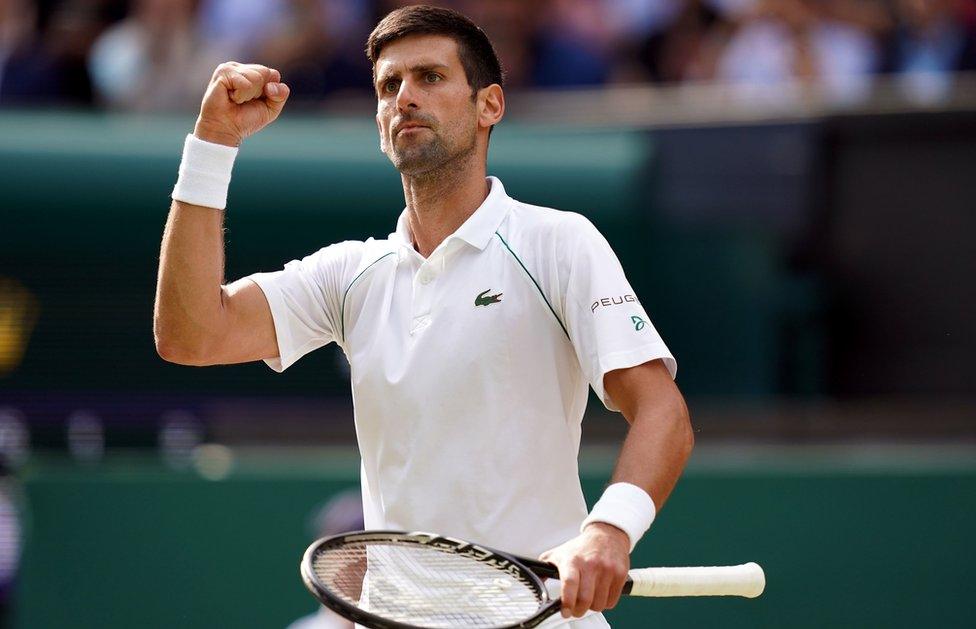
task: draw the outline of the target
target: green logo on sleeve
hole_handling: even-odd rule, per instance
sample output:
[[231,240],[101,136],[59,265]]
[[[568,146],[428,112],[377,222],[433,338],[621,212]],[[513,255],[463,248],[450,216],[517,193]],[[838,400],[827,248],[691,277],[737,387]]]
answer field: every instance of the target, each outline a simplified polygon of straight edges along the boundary
[[502,293],[491,295],[487,295],[491,289],[488,289],[478,294],[473,305],[478,306],[486,306],[494,303],[498,303],[501,301]]
[[641,331],[645,327],[646,323],[640,316],[633,315],[635,316],[631,316],[631,320],[635,327],[635,331]]

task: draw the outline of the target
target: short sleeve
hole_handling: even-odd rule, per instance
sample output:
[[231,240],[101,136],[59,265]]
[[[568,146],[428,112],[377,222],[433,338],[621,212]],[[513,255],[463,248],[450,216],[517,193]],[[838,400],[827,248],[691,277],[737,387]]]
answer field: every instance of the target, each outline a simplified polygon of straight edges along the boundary
[[341,291],[361,259],[364,242],[348,241],[326,247],[302,259],[288,262],[282,271],[254,274],[247,277],[262,289],[270,305],[278,344],[278,357],[264,360],[276,372],[282,372],[307,353],[336,340],[341,318]]
[[568,333],[586,378],[609,410],[619,411],[604,390],[603,378],[609,371],[636,366],[655,359],[663,359],[672,377],[676,375],[676,361],[661,338],[625,276],[621,264],[607,241],[591,222],[584,217],[574,214],[563,226],[564,232],[561,236],[560,283],[563,293],[563,313]]

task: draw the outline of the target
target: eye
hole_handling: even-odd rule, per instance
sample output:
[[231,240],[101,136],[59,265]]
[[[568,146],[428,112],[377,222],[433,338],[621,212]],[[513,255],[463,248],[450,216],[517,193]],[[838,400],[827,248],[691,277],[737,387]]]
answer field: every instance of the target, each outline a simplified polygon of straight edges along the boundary
[[425,81],[432,84],[438,82],[443,78],[439,74],[430,72],[425,75]]
[[390,79],[383,84],[383,91],[387,93],[393,93],[397,90],[398,86],[398,81],[394,79]]

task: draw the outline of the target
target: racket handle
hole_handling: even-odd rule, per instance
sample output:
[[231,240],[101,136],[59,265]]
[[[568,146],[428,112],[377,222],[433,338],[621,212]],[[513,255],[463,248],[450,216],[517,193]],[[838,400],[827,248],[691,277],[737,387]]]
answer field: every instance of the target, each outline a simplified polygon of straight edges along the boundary
[[756,562],[736,566],[647,568],[631,570],[628,574],[633,583],[629,585],[629,595],[652,597],[704,596],[739,596],[751,598],[757,597],[763,592],[765,585],[765,577],[762,569]]

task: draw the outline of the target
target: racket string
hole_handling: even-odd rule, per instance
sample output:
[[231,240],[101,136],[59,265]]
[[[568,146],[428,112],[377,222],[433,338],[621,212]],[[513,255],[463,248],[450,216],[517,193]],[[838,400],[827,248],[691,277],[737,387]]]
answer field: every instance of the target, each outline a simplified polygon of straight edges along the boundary
[[333,595],[362,610],[403,623],[440,628],[467,627],[489,627],[515,623],[538,612],[541,600],[530,578],[521,573],[513,574],[476,559],[426,546],[392,541],[357,543],[322,549],[313,559],[313,569],[321,584]]

